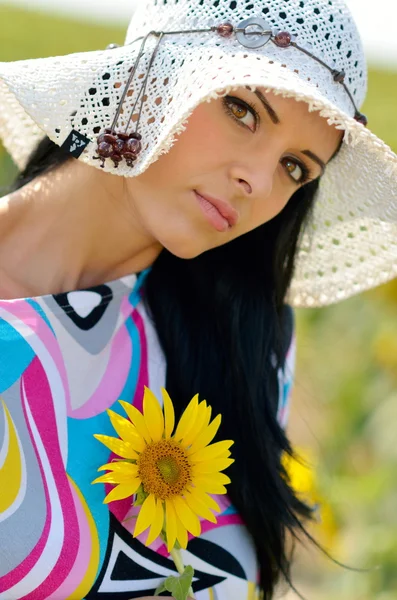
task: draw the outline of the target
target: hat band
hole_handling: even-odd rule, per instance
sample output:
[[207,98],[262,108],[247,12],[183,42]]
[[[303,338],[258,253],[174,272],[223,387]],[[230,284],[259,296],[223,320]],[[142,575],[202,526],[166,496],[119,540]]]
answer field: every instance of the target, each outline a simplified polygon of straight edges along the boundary
[[[236,27],[228,21],[206,29],[195,29],[179,31],[167,31],[163,32],[151,31],[144,37],[133,41],[143,40],[134,65],[132,68],[111,126],[97,137],[97,156],[92,157],[101,161],[101,165],[103,169],[106,159],[111,159],[116,169],[124,158],[128,166],[132,168],[142,149],[141,138],[139,128],[145,93],[151,68],[163,38],[168,35],[175,35],[201,33],[214,33],[223,38],[230,38],[234,36],[241,45],[250,49],[254,49],[262,47],[270,42],[280,48],[284,49],[292,47],[316,61],[330,72],[335,82],[343,86],[353,105],[355,112],[354,118],[366,127],[368,121],[365,115],[358,110],[353,97],[345,82],[346,72],[331,67],[308,50],[297,44],[296,36],[286,31],[274,31],[265,20],[259,17],[251,17],[240,22]],[[156,36],[158,40],[150,58],[147,73],[129,117],[124,132],[116,133],[117,122],[120,116],[123,104],[144,52],[145,45],[151,36]],[[139,102],[140,106],[134,132],[127,134],[129,125]],[[108,49],[119,47],[115,44],[109,44]]]

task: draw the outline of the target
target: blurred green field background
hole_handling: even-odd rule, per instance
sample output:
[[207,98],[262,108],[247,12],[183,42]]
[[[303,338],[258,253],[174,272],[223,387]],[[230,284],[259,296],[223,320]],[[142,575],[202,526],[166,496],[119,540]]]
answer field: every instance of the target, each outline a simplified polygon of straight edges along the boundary
[[[310,477],[296,475],[300,486],[309,488],[313,498],[322,505],[322,522],[310,530],[328,549],[335,558],[364,572],[351,571],[334,565],[317,551],[299,549],[295,573],[296,587],[310,600],[397,600],[397,281],[324,310],[297,310],[298,363],[289,432],[294,444],[309,460],[312,467]],[[103,48],[110,42],[122,43],[125,31],[121,28],[95,25],[9,7],[2,5],[0,9],[0,60],[4,61],[64,54]],[[397,64],[395,72],[370,68],[369,92],[364,111],[369,116],[371,128],[397,152]],[[5,191],[17,171],[15,166],[0,145],[0,193]],[[288,599],[298,598],[292,592]]]

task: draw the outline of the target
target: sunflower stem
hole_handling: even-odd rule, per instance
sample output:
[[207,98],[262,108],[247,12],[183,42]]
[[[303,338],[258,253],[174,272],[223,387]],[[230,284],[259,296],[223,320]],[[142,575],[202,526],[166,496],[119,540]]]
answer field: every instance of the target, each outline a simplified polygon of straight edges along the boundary
[[[184,572],[185,567],[184,566],[180,550],[174,547],[170,552],[170,554],[173,560],[179,574],[182,575]],[[188,593],[190,598],[195,599],[192,587],[190,587]]]

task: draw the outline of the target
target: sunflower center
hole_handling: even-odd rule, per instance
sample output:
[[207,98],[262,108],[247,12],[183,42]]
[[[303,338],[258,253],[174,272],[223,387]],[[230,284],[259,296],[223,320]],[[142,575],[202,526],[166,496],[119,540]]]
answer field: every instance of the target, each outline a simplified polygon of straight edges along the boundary
[[165,499],[175,495],[179,495],[191,481],[191,468],[189,460],[183,447],[178,443],[173,440],[161,440],[158,442],[153,442],[146,447],[137,461],[139,471],[139,475],[146,493],[155,494],[158,498]]
[[171,485],[175,484],[178,480],[180,471],[178,464],[172,456],[166,456],[168,457],[161,458],[158,462],[158,467],[161,474],[165,482]]

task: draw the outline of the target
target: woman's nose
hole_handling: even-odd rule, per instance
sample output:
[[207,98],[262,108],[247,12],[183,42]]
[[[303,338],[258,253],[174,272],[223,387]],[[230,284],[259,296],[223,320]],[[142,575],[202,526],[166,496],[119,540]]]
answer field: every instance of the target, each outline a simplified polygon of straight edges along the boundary
[[276,161],[269,160],[264,163],[263,159],[256,165],[252,164],[246,165],[235,165],[232,169],[231,175],[235,186],[242,197],[253,198],[260,198],[265,199],[271,194],[273,187],[273,182],[277,166]]

